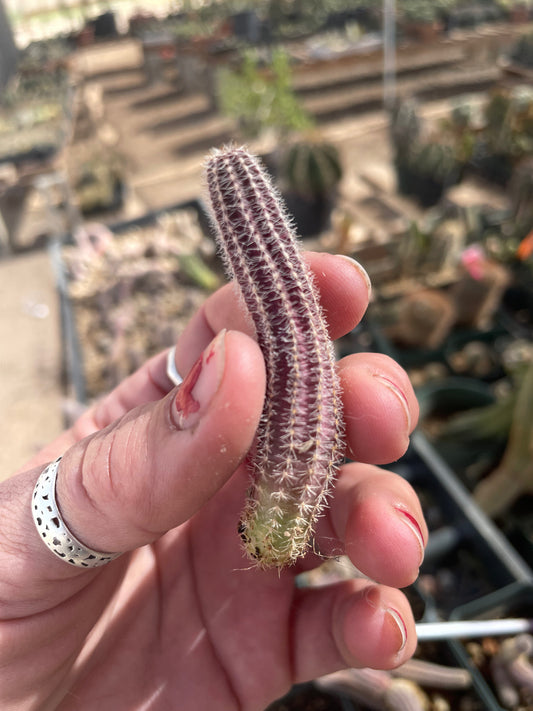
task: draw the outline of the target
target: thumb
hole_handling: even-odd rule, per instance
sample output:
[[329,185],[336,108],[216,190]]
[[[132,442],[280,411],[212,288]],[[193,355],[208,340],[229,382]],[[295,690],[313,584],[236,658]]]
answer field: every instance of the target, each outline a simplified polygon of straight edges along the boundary
[[84,440],[67,452],[61,463],[56,489],[63,516],[76,536],[94,550],[125,551],[146,544],[188,519],[228,480],[251,446],[261,413],[264,395],[264,369],[262,357],[255,343],[241,333],[221,331],[195,363],[181,386],[159,401],[135,409],[107,428]]
[[[78,442],[65,453],[60,463],[56,484],[56,498],[63,520],[73,534],[87,547],[104,552],[124,552],[151,542],[168,530],[184,522],[202,507],[230,477],[251,447],[262,409],[265,389],[264,363],[257,343],[243,333],[222,331],[203,352],[180,387],[173,390],[163,399],[140,406],[107,427]],[[63,578],[71,571],[74,576],[81,572],[60,560],[48,550],[40,539],[31,517],[31,484],[23,486],[25,479],[36,480],[38,471],[15,477],[4,483],[14,487],[9,509],[20,508],[0,524],[0,567],[9,570],[2,558],[12,546],[13,538],[23,537],[16,549],[25,551],[31,565],[18,565],[15,569],[25,571],[25,585],[30,571],[34,580],[50,579],[52,570],[57,570],[57,576]]]

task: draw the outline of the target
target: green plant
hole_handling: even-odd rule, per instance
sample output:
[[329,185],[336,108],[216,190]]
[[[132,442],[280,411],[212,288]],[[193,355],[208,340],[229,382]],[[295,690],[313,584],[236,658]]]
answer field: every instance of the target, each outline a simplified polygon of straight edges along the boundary
[[436,140],[420,143],[412,152],[410,157],[411,165],[420,175],[428,179],[447,184],[452,184],[455,180],[458,167],[453,148],[449,145],[441,143]]
[[425,0],[402,0],[399,4],[399,10],[402,18],[407,22],[426,23],[434,22],[438,17],[438,7],[436,3],[428,2]]
[[477,134],[472,154],[471,164],[484,178],[501,185],[508,185],[515,165],[526,156],[533,154],[533,94],[529,87],[520,86],[511,88],[501,87],[491,92],[483,110],[483,122]]
[[525,493],[533,493],[533,359],[527,369],[517,388],[516,401],[513,409],[508,441],[502,460],[496,469],[479,483],[474,491],[474,498],[483,510],[491,517],[497,517],[505,513],[518,497]]
[[122,193],[125,171],[123,157],[113,151],[107,152],[98,149],[76,166],[76,173],[72,176],[77,201],[82,214],[89,214],[118,206],[122,199]]
[[532,32],[521,35],[511,48],[509,54],[509,58],[512,62],[528,68],[533,68],[533,34]]
[[222,113],[230,117],[238,120],[242,132],[246,138],[254,138],[260,135],[263,130],[274,129],[279,137],[284,137],[291,132],[311,128],[313,121],[302,107],[292,88],[292,76],[288,54],[281,49],[275,49],[272,53],[270,65],[261,68],[257,53],[252,50],[246,51],[243,56],[241,65],[238,70],[224,69],[218,74],[217,92]]
[[398,186],[401,193],[415,196],[422,205],[427,207],[436,204],[440,199],[444,190],[457,182],[461,174],[461,167],[452,146],[434,139],[415,141],[404,151],[397,151],[395,161],[398,178]]
[[456,158],[460,164],[466,165],[472,157],[476,140],[476,130],[479,119],[475,108],[469,100],[463,100],[456,103],[452,108],[448,116],[444,117],[439,123],[439,132],[442,137],[442,140],[453,147]]
[[394,105],[390,118],[390,135],[395,151],[397,157],[408,156],[420,139],[422,131],[422,124],[419,114],[417,101],[411,98],[399,101]]
[[281,159],[280,176],[282,184],[286,184],[289,189],[307,199],[314,199],[330,195],[334,192],[342,176],[342,166],[338,150],[334,145],[325,141],[318,139],[305,140],[299,139],[287,146]]
[[520,162],[515,169],[511,178],[509,191],[511,200],[512,230],[508,236],[511,242],[510,247],[514,247],[513,251],[517,249],[519,243],[530,233],[533,228],[533,156],[529,156]]

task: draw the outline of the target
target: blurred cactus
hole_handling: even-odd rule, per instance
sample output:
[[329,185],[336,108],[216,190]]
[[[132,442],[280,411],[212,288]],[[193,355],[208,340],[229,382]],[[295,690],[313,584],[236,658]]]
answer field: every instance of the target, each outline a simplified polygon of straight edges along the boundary
[[528,366],[524,377],[517,389],[516,402],[514,407],[508,441],[503,457],[498,467],[487,477],[480,482],[474,491],[474,498],[483,510],[491,517],[497,517],[505,513],[522,494],[533,493],[533,359]]
[[421,176],[450,185],[456,182],[458,167],[452,147],[448,145],[435,141],[429,141],[420,144],[415,150],[411,152],[410,164]]
[[390,134],[396,155],[408,155],[420,139],[422,131],[422,126],[418,111],[418,103],[413,99],[398,101],[391,113]]
[[333,145],[324,141],[311,141],[300,140],[291,144],[285,151],[281,162],[280,171],[281,178],[291,190],[307,198],[315,198],[329,195],[334,192],[342,176],[342,166],[337,148]]
[[509,60],[514,63],[529,68],[533,68],[533,33],[529,32],[522,35],[518,38],[511,48],[509,54]]
[[398,103],[391,113],[390,134],[395,156],[394,160],[398,179],[398,188],[401,193],[415,196],[424,207],[436,204],[441,197],[444,189],[456,183],[460,176],[460,165],[452,145],[437,138],[429,137],[419,117],[416,102],[412,100],[406,100]]

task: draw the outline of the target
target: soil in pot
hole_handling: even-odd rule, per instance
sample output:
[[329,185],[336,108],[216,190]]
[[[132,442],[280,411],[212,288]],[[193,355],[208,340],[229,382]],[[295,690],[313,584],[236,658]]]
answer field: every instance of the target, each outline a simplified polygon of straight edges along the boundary
[[368,711],[360,707],[356,708],[350,703],[333,694],[328,693],[315,687],[313,684],[304,684],[293,688],[289,694],[269,705],[266,711]]

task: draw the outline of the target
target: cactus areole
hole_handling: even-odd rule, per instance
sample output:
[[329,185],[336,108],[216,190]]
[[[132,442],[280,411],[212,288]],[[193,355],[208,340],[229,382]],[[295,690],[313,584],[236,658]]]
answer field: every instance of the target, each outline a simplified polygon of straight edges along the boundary
[[256,159],[243,148],[230,147],[212,152],[206,163],[206,177],[217,240],[229,271],[236,281],[255,326],[257,339],[265,360],[267,380],[265,402],[254,446],[249,458],[251,483],[239,528],[246,552],[261,568],[289,566],[308,551],[317,519],[323,510],[344,451],[342,406],[333,350],[310,271],[304,262],[289,219],[269,178]]

